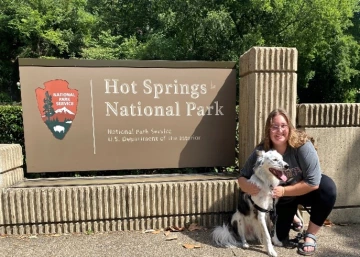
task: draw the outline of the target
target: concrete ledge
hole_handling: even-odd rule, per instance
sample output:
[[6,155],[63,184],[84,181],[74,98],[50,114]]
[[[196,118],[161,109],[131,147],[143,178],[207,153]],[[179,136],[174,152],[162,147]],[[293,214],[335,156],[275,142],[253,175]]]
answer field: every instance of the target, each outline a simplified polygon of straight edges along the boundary
[[164,228],[170,226],[184,227],[187,223],[195,222],[203,226],[211,226],[221,224],[237,207],[238,191],[237,182],[235,178],[204,181],[167,182],[152,183],[81,186],[41,187],[10,188],[0,192],[0,234],[14,235],[19,234],[82,233],[88,231],[100,232],[105,231],[136,230]]
[[[0,144],[0,189],[9,187],[23,180],[24,178],[22,167],[23,163],[22,147],[18,144]],[[1,214],[1,209],[0,212]]]
[[300,127],[345,127],[360,126],[360,104],[340,104],[303,104],[297,105],[297,125]]
[[201,174],[167,174],[145,175],[136,175],[114,176],[74,177],[51,178],[26,179],[21,182],[11,187],[16,188],[56,187],[73,186],[82,186],[105,185],[112,185],[121,184],[125,185],[132,184],[153,183],[174,182],[195,182],[206,181],[208,182],[214,180],[230,180],[235,178],[229,174],[207,173],[203,173]]
[[360,205],[359,207],[349,208],[337,208],[333,210],[329,216],[329,220],[335,223],[336,224],[345,224],[356,223],[360,223]]
[[20,145],[18,144],[0,144],[0,173],[20,167],[23,165],[23,160],[22,149]]
[[22,182],[24,179],[24,175],[23,168],[17,168],[3,172],[0,173],[0,189],[9,187],[17,184]]
[[360,148],[360,127],[325,127],[305,127],[304,130],[315,139],[315,144],[323,173],[331,177],[334,181],[337,187],[337,198],[335,206],[360,206],[360,182],[359,178],[360,170],[360,160],[359,156]]
[[360,148],[360,104],[303,104],[297,105],[297,126],[305,131],[315,139],[315,144],[319,158],[322,171],[333,179],[337,187],[337,199],[335,204],[335,208],[328,218],[333,222],[338,223],[360,223],[360,217],[359,213],[360,207],[360,186],[359,182],[360,166],[360,160],[359,156]]

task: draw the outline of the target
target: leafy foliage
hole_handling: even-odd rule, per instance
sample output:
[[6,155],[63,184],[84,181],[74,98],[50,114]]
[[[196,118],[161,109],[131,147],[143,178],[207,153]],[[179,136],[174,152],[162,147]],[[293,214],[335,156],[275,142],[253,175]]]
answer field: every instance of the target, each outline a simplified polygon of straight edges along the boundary
[[237,61],[240,55],[253,46],[273,46],[296,47],[299,54],[298,86],[300,102],[354,102],[358,88],[360,62],[359,58],[360,18],[358,0],[300,0],[296,1],[286,0],[198,0],[194,1],[184,0],[136,0],[2,0],[0,4],[0,72],[0,90],[12,100],[19,100],[19,93],[16,87],[19,77],[15,61],[19,57],[48,58],[120,59],[209,60],[225,60]]
[[[0,107],[0,144],[20,144],[22,148],[24,159],[25,164],[25,154],[24,137],[23,126],[22,111],[22,107],[20,106],[5,105]],[[27,165],[24,165],[25,170]]]
[[23,123],[22,116],[22,110],[21,106],[14,106],[8,105],[6,106],[0,106],[0,142],[3,144],[10,144],[14,143],[19,144],[24,147]]

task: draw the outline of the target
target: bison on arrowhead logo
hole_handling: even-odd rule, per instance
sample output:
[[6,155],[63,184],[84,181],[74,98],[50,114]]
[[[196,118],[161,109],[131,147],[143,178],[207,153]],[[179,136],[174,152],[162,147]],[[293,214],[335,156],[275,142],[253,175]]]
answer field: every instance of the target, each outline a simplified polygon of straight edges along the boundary
[[78,91],[75,89],[69,89],[69,83],[64,80],[57,79],[55,80],[51,80],[44,83],[45,88],[38,87],[35,91],[37,100],[37,102],[41,117],[43,121],[47,126],[55,137],[60,140],[64,138],[66,134],[69,130],[75,117],[77,111],[78,97]]

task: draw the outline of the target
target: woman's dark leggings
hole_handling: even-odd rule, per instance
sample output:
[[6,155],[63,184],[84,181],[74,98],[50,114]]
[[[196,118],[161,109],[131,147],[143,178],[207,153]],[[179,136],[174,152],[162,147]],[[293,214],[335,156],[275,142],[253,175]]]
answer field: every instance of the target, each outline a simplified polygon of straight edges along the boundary
[[279,240],[282,241],[288,238],[289,233],[294,216],[296,214],[298,205],[306,206],[307,207],[311,207],[310,216],[310,221],[319,226],[322,226],[324,222],[332,210],[335,204],[337,192],[335,183],[331,178],[323,174],[320,183],[319,188],[307,194],[301,196],[297,196],[296,199],[290,202],[282,203],[281,200],[277,203],[276,210],[278,216],[276,228],[276,233]]

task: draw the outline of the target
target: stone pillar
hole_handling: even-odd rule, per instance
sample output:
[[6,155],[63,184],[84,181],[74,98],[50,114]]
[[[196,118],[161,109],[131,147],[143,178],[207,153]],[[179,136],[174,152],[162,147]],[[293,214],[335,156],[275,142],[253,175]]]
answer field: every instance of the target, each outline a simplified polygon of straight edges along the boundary
[[23,165],[23,160],[22,149],[19,144],[0,144],[0,189],[7,188],[19,182],[23,181],[24,177],[22,165]]
[[239,167],[242,167],[255,146],[260,142],[264,135],[264,129],[267,116],[274,108],[283,108],[288,112],[292,119],[293,124],[295,125],[297,90],[297,50],[294,48],[270,47],[253,47],[240,57],[240,80],[239,103]]

